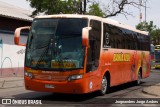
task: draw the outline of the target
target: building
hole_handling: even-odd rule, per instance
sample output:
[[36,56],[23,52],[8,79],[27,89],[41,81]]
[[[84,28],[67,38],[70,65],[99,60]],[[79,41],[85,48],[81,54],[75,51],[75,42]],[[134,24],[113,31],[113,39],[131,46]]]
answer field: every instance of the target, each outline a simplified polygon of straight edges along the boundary
[[[30,17],[30,16],[32,12],[18,7],[5,3],[0,1],[0,36],[3,40],[3,43],[12,44],[13,44],[13,35],[16,28],[24,26],[30,26],[31,24],[31,22],[33,18]],[[27,37],[22,37],[25,38]],[[24,40],[23,38],[22,40]]]
[[[14,45],[14,32],[16,28],[24,26],[31,26],[32,19],[30,16],[32,12],[15,6],[0,1],[0,57],[0,77],[13,76],[18,76],[23,75],[24,59],[24,57],[25,47],[21,46],[18,46]],[[27,35],[22,35],[21,38],[21,43],[26,43],[27,37]]]

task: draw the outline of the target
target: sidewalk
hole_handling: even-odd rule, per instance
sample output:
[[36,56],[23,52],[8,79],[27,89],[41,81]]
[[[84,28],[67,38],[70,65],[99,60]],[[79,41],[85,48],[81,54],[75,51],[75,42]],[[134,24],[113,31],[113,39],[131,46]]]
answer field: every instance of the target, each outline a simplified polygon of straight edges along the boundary
[[153,86],[145,87],[142,91],[143,93],[155,96],[160,97],[160,83],[157,84]]
[[[144,87],[145,88],[141,91],[146,94],[151,95],[158,97],[160,97],[160,83],[156,84],[154,86]],[[152,67],[151,71],[154,70],[154,67]]]
[[6,77],[4,78],[0,78],[0,89],[9,88],[20,87],[24,86],[24,77]]

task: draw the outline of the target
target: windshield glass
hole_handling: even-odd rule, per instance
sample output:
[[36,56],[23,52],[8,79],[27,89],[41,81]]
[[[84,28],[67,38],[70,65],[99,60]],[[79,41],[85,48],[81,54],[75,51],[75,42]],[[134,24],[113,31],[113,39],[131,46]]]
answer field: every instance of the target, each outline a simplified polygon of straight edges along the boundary
[[155,60],[156,62],[160,62],[160,50],[155,50]]
[[25,66],[30,67],[36,69],[57,70],[76,69],[83,68],[84,54],[84,49],[82,46],[82,28],[87,27],[87,19],[69,18],[54,18],[50,19],[36,19],[33,21],[31,30],[28,39],[26,53],[25,62]]

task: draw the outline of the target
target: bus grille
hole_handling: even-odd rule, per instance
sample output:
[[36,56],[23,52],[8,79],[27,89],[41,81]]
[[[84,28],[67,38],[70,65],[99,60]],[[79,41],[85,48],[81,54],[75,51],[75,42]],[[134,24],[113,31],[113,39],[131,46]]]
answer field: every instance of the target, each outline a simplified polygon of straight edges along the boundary
[[46,75],[40,75],[36,74],[35,73],[34,78],[40,80],[53,81],[66,81],[67,80],[67,76],[60,76]]

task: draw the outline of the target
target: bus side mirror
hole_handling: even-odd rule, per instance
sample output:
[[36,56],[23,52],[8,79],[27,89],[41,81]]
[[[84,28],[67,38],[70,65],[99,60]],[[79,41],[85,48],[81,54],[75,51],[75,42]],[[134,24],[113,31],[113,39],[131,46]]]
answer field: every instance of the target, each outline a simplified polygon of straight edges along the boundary
[[86,27],[82,29],[82,45],[86,47],[90,46],[89,45],[89,39],[88,41],[89,37],[89,31],[93,28],[89,27]]
[[16,29],[14,35],[14,43],[17,45],[22,46],[26,46],[26,44],[20,44],[20,38],[21,30],[25,30],[26,29],[30,30],[30,26],[24,26],[26,27],[21,27]]

